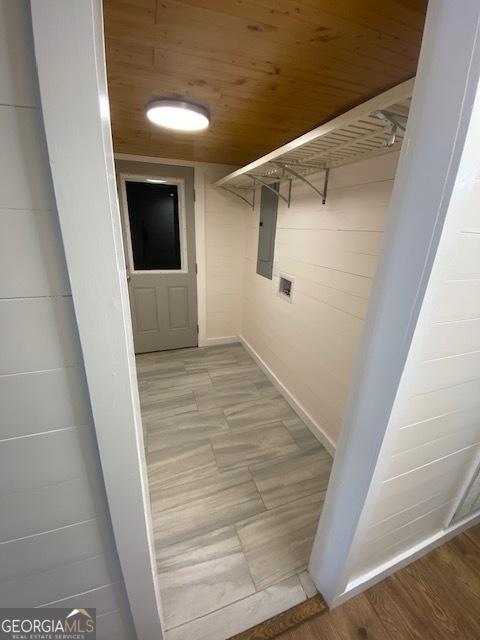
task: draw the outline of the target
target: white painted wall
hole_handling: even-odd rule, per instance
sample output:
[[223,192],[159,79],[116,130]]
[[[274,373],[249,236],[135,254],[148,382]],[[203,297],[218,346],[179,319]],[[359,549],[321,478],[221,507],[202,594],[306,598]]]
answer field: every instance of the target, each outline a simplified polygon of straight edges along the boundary
[[462,157],[445,224],[416,329],[391,415],[376,474],[365,507],[350,564],[352,580],[439,532],[449,524],[466,481],[476,468],[480,450],[480,395],[480,158],[478,152],[480,141],[480,90],[477,95]]
[[132,640],[134,634],[111,529],[84,371],[44,137],[42,118],[40,113],[28,2],[21,0],[0,0],[0,125],[3,152],[0,156],[0,368],[0,404],[2,411],[0,439],[0,602],[2,606],[81,606],[98,608],[98,639]]
[[[363,328],[375,271],[399,153],[390,153],[331,170],[326,204],[305,184],[295,179],[293,184],[290,209],[283,200],[279,200],[273,278],[269,280],[256,274],[260,195],[258,190],[255,211],[246,214],[245,280],[242,336],[272,371],[304,410],[308,413],[316,427],[334,446],[337,442],[354,362]],[[290,274],[295,280],[293,298],[289,304],[278,296],[279,273]],[[323,173],[310,178],[319,189],[323,188]]]
[[214,165],[204,165],[203,176],[204,181],[205,215],[205,263],[206,285],[206,333],[207,345],[224,340],[234,339],[241,333],[242,321],[244,275],[244,259],[246,228],[246,223],[251,213],[247,206],[233,196],[213,187],[213,183],[225,174],[225,169]]

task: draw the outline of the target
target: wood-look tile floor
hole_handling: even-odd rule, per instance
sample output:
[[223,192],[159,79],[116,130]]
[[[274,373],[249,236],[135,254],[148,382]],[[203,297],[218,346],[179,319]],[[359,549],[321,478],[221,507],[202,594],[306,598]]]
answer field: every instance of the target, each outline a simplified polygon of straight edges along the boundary
[[313,594],[314,589],[306,569],[332,466],[332,458],[284,400],[240,344],[137,355],[137,370],[144,430],[159,582],[168,640],[222,640],[297,604]]

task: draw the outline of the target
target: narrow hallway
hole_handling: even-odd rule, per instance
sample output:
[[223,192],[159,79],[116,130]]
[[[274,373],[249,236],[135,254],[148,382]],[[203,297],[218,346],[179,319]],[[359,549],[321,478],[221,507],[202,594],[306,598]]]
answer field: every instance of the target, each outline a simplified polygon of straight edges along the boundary
[[332,465],[331,456],[305,426],[240,344],[144,354],[136,357],[148,469],[159,583],[169,639],[186,632],[193,638],[203,637],[202,629],[206,621],[211,632],[213,626],[235,634],[237,620],[245,629],[244,616],[248,616],[248,626],[255,623],[255,610],[270,608],[272,615],[298,603],[315,592],[306,568]]

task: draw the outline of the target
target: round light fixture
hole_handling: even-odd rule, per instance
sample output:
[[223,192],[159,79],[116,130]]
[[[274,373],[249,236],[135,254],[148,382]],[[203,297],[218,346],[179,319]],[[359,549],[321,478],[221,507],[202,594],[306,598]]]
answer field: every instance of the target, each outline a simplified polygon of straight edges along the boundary
[[182,100],[170,99],[158,99],[148,104],[146,111],[147,118],[153,123],[159,126],[179,131],[197,131],[205,129],[209,126],[210,118],[208,110],[202,106]]

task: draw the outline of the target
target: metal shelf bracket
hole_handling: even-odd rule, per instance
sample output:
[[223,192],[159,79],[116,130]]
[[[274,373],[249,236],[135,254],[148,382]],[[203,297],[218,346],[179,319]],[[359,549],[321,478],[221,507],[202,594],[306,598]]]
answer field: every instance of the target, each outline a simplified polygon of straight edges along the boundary
[[326,204],[327,189],[328,185],[329,173],[329,168],[325,169],[325,173],[324,182],[323,192],[321,191],[311,182],[304,176],[299,173],[289,165],[277,162],[273,164],[275,164],[283,169],[287,173],[299,179],[304,182],[319,195],[322,199],[322,204]]
[[223,185],[219,188],[221,188],[239,198],[248,205],[254,210],[255,206],[255,188],[252,188],[252,199],[251,201],[247,198],[233,190],[233,189]]
[[286,203],[288,208],[290,207],[291,195],[291,180],[290,178],[289,183],[288,195],[287,197],[282,194],[274,187],[272,185],[261,178],[253,174],[248,173],[247,175],[253,180],[253,186],[255,187],[256,182],[257,182],[264,186],[274,193]]
[[[377,118],[383,122],[388,124],[390,128],[390,135],[388,140],[386,141],[385,145],[387,148],[391,148],[394,145],[397,138],[398,130],[405,134],[406,128],[406,122],[407,118],[401,115],[397,115],[387,110],[376,110],[372,112],[371,116]],[[405,123],[400,122],[399,119],[405,119]]]

